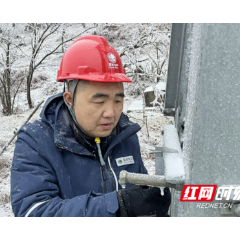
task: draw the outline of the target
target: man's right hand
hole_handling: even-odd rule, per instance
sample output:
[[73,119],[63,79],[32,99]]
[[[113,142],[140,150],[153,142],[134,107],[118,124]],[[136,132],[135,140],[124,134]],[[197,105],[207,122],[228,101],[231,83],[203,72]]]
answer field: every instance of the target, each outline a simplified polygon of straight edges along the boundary
[[119,190],[117,193],[118,202],[119,204],[119,208],[116,214],[119,217],[139,217],[144,216],[142,217],[152,216],[163,217],[168,216],[167,214],[170,204],[171,200],[171,196],[169,188],[164,188],[164,194],[162,197],[160,189],[156,187],[140,186],[133,186],[132,188]]

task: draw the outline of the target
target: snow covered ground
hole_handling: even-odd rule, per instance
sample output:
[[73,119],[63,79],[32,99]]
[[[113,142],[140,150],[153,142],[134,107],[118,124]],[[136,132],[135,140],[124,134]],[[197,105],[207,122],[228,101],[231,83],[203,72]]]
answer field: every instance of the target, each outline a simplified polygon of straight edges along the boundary
[[[173,124],[173,118],[169,117],[165,118],[158,108],[146,111],[149,136],[149,140],[148,138],[147,129],[142,120],[142,110],[135,110],[127,113],[128,109],[135,100],[141,100],[142,96],[135,97],[130,93],[129,84],[125,84],[125,93],[126,97],[123,111],[128,115],[131,121],[139,123],[142,128],[138,133],[141,150],[142,158],[148,171],[152,175],[155,171],[154,156],[148,153],[155,147],[164,145],[161,132],[165,124]],[[62,84],[56,82],[56,76],[62,56],[58,55],[49,58],[35,74],[36,78],[40,73],[48,78],[45,80],[38,80],[31,92],[33,102],[35,107],[40,102],[57,93],[62,92],[63,88]],[[15,113],[10,116],[3,116],[0,112],[0,150],[9,140],[14,134],[15,131],[22,125],[33,110],[34,109],[29,110],[26,98],[26,91],[22,90],[16,98]],[[13,217],[10,201],[10,170],[14,149],[15,139],[7,149],[0,157],[0,217]],[[37,120],[44,104],[44,102],[31,119],[30,122]],[[125,27],[129,32],[133,28],[131,24],[129,28]],[[52,39],[52,44],[56,44],[56,39]],[[136,29],[132,30],[136,32]]]

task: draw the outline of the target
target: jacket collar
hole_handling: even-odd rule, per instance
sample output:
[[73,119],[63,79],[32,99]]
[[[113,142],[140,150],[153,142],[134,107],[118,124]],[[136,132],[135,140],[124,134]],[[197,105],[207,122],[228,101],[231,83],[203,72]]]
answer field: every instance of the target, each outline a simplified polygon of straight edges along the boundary
[[[68,151],[83,155],[93,156],[93,154],[80,144],[78,142],[74,135],[68,119],[68,113],[63,100],[63,93],[61,93],[56,95],[49,98],[45,104],[42,111],[40,115],[42,121],[47,123],[53,128],[54,132],[54,142],[57,147],[68,150]],[[127,116],[122,113],[119,120],[117,126],[119,130],[118,134],[111,143],[106,152],[105,156],[109,154],[110,150],[117,144],[122,141],[128,138],[136,133],[141,129],[139,125],[130,121]]]

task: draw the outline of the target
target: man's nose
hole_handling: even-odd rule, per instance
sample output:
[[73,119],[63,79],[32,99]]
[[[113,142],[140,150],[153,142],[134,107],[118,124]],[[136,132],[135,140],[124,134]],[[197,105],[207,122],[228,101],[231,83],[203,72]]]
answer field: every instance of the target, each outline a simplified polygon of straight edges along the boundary
[[107,104],[105,109],[103,113],[103,117],[106,118],[111,118],[115,117],[116,113],[115,115],[115,108],[113,103],[108,103],[110,104]]

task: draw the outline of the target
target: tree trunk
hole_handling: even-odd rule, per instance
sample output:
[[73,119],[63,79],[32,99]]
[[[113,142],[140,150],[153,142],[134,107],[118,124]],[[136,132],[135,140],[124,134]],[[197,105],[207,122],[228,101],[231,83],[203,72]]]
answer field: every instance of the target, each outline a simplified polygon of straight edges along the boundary
[[30,62],[29,71],[27,77],[27,99],[29,107],[29,108],[33,108],[33,106],[31,98],[31,83],[33,75],[33,61]]
[[63,29],[62,36],[62,53],[64,53],[64,43],[63,45],[64,41],[64,37],[65,31]]
[[[63,44],[62,44],[62,53],[64,53],[64,49]],[[62,43],[63,43],[64,39],[62,35]]]
[[33,108],[31,97],[31,88],[30,90],[31,86],[31,76],[29,72],[29,75],[27,77],[27,99],[29,107],[29,108]]
[[10,43],[7,43],[6,56],[6,68],[2,76],[2,81],[1,94],[4,94],[1,96],[1,100],[3,108],[3,114],[8,116],[12,114],[11,97],[11,75],[10,56]]

